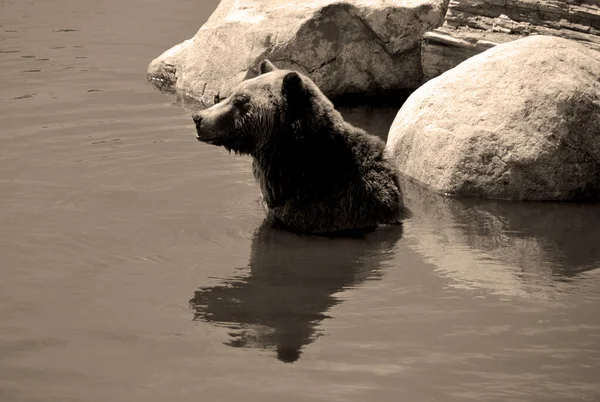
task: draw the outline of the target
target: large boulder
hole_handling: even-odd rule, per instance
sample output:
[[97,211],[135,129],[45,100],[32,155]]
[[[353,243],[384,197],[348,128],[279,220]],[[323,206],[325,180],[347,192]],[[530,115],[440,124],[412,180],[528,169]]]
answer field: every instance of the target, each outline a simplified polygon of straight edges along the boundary
[[388,136],[387,147],[403,175],[440,193],[517,200],[571,200],[600,198],[600,55],[570,40],[546,36],[532,36],[495,47],[464,62],[455,68],[428,82],[412,94],[396,116]]
[[327,96],[334,98],[355,94],[373,95],[418,87],[422,82],[422,69],[420,63],[420,42],[425,32],[442,24],[447,0],[350,0],[341,2],[334,0],[316,0],[308,2],[301,0],[223,0],[209,19],[194,37],[166,51],[149,65],[148,76],[155,84],[163,89],[183,91],[210,104],[215,95],[227,96],[231,88],[243,80],[256,74],[255,68],[263,58],[269,58],[277,67],[295,69],[310,76]]
[[595,50],[600,50],[600,2],[596,0],[555,0],[549,1],[529,0],[453,0],[449,4],[443,26],[424,35],[422,47],[422,62],[425,79],[430,79],[454,67],[466,59],[484,51],[493,46],[534,34],[557,36],[577,41]]

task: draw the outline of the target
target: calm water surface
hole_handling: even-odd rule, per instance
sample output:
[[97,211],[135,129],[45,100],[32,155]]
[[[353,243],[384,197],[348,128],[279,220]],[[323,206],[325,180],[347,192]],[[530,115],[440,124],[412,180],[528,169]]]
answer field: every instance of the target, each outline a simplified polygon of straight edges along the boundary
[[[249,160],[196,142],[189,114],[173,97],[156,92],[145,80],[146,64],[168,47],[192,36],[218,4],[215,0],[105,0],[0,0],[0,402],[154,401],[600,401],[600,205],[520,204],[439,198],[407,185],[406,200],[414,215],[400,228],[376,231],[365,239],[323,239],[298,236],[265,228]],[[343,113],[356,124],[384,136],[396,109],[344,109]]]

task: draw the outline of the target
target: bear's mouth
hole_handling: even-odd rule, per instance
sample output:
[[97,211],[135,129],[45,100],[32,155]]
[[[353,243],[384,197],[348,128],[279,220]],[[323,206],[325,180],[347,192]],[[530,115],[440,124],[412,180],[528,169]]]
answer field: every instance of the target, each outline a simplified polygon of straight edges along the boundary
[[214,145],[218,145],[219,139],[218,137],[202,137],[197,134],[196,137],[196,139],[200,142],[208,143],[209,144]]

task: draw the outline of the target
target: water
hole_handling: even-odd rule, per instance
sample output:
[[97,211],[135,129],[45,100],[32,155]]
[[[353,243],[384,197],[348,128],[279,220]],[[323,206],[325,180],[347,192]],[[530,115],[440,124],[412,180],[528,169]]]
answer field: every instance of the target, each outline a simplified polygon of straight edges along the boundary
[[[249,160],[196,141],[189,113],[175,98],[156,92],[144,79],[148,61],[172,45],[192,36],[215,8],[217,1],[172,0],[93,1],[89,0],[0,0],[0,402],[137,401],[566,401],[600,401],[600,206],[596,204],[520,204],[439,198],[407,185],[405,198],[414,215],[400,228],[375,232],[362,240],[300,237],[265,227]],[[348,120],[384,136],[396,109],[344,108]]]

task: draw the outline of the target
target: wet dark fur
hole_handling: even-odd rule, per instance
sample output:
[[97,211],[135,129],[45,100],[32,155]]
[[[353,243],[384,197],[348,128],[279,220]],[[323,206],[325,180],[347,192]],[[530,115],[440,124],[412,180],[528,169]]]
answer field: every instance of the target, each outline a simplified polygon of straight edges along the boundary
[[383,141],[347,123],[310,79],[295,72],[276,69],[267,60],[260,65],[261,77],[243,82],[223,104],[194,114],[199,140],[252,156],[254,175],[261,187],[268,217],[273,223],[293,231],[319,234],[354,233],[358,230],[369,230],[381,224],[395,224],[401,220],[403,212],[401,195],[394,165],[385,157]]

